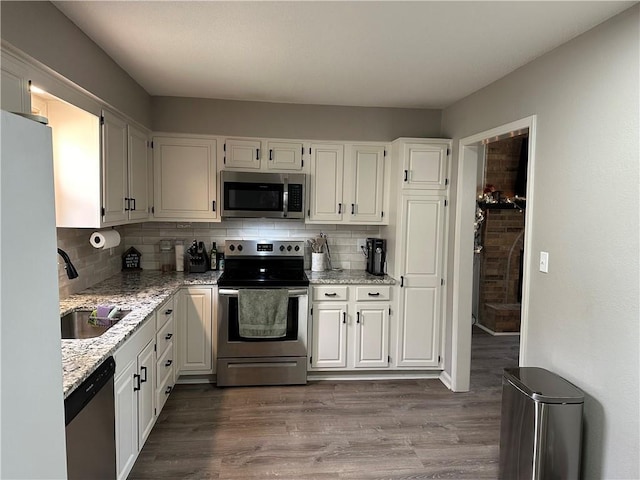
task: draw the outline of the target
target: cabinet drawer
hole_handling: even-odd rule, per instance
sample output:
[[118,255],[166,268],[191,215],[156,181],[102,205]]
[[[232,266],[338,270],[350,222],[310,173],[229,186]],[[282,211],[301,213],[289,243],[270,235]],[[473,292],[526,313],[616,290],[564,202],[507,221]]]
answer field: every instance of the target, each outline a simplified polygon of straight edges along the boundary
[[169,320],[173,318],[174,304],[173,300],[173,296],[167,301],[157,310],[156,325],[157,330],[160,330],[167,322]]
[[324,286],[320,287],[313,287],[313,300],[318,301],[322,300],[326,301],[337,300],[344,301],[348,299],[348,286]]
[[169,344],[173,342],[174,332],[174,321],[172,317],[165,324],[157,333],[156,336],[157,352],[158,356],[162,356]]
[[174,385],[173,378],[172,376],[168,376],[163,383],[159,385],[156,391],[156,404],[157,414],[159,415],[170,394],[173,389]]
[[173,344],[171,343],[168,347],[164,354],[159,357],[157,361],[156,370],[157,374],[156,381],[157,385],[161,385],[165,382],[167,377],[170,377],[173,384],[173,373],[175,365],[174,366]]
[[359,301],[390,300],[390,286],[360,286],[356,288],[356,300]]

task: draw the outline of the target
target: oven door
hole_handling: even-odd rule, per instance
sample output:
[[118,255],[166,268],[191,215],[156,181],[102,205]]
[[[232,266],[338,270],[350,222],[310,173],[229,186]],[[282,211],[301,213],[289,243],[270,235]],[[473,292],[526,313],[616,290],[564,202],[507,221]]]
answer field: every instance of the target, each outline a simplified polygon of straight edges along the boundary
[[308,288],[289,288],[289,300],[287,316],[287,329],[285,337],[260,339],[243,337],[239,335],[238,320],[238,290],[231,288],[218,288],[218,358],[246,358],[269,357],[301,357],[307,355],[307,323],[308,301]]

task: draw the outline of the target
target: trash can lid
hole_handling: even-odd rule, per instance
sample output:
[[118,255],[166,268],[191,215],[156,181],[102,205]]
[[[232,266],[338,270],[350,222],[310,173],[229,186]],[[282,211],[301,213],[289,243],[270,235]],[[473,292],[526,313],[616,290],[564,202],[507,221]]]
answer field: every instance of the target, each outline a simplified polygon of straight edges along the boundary
[[505,368],[503,378],[534,400],[543,403],[550,403],[557,404],[566,403],[575,404],[584,402],[584,393],[578,388],[560,376],[545,369],[537,367],[520,367],[518,368]]

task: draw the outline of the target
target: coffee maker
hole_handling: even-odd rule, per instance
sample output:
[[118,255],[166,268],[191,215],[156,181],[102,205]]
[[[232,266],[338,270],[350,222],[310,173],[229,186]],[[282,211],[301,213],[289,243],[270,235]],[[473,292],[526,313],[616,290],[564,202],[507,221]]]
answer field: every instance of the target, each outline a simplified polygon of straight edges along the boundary
[[385,275],[386,251],[386,242],[384,239],[374,238],[366,238],[366,256],[367,260],[366,267],[366,271],[371,274],[380,276]]

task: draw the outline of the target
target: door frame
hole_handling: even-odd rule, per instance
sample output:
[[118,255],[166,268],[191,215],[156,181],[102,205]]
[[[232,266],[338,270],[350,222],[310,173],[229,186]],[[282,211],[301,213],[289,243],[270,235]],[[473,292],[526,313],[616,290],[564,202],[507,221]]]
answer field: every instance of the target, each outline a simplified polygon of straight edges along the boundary
[[521,307],[521,325],[519,365],[523,365],[526,356],[530,278],[532,263],[532,231],[535,161],[536,129],[536,114],[460,139],[458,145],[458,159],[456,217],[454,229],[453,262],[453,274],[454,282],[452,286],[453,300],[451,335],[452,358],[450,382],[452,391],[468,391],[470,386],[472,317],[473,267],[473,222],[474,224],[478,166],[481,152],[485,150],[482,146],[489,142],[511,137],[528,129],[529,134],[525,221],[523,272],[523,289]]

